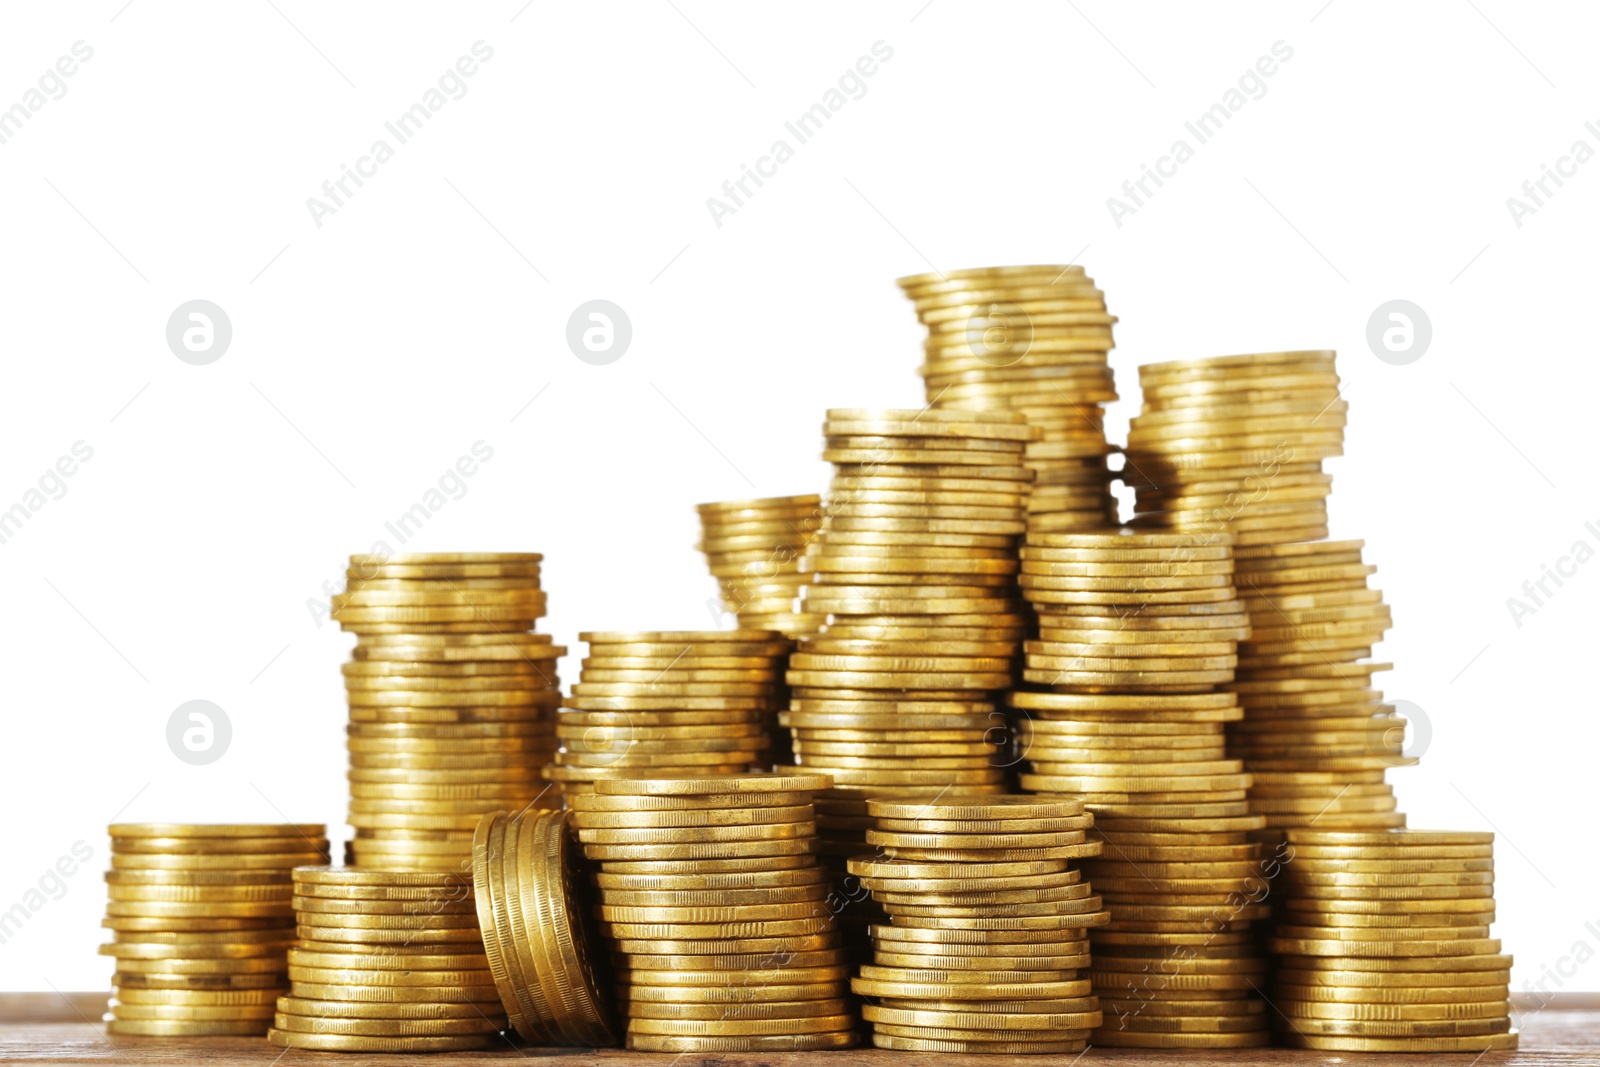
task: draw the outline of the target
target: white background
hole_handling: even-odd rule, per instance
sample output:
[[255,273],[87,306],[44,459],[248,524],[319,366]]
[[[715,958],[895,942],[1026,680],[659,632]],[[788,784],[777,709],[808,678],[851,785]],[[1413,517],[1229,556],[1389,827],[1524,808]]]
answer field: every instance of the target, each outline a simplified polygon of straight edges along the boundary
[[[1334,461],[1333,535],[1364,538],[1396,618],[1383,690],[1422,707],[1433,730],[1420,767],[1391,774],[1413,826],[1498,830],[1499,933],[1518,960],[1518,988],[1600,935],[1594,831],[1596,562],[1515,626],[1505,602],[1600,520],[1592,458],[1597,377],[1592,319],[1600,161],[1583,167],[1518,228],[1505,203],[1599,121],[1593,10],[1481,0],[1399,5],[1351,0],[1235,5],[992,4],[734,5],[702,1],[428,5],[96,0],[92,5],[8,5],[0,20],[0,108],[16,103],[80,39],[94,55],[0,150],[5,393],[0,432],[0,507],[10,507],[79,439],[94,455],[0,552],[6,688],[0,910],[12,906],[80,838],[95,856],[0,949],[0,989],[103,989],[111,962],[95,954],[110,819],[343,820],[341,663],[352,641],[307,609],[352,552],[366,549],[447,470],[480,439],[494,455],[405,549],[544,551],[553,633],[573,646],[579,629],[710,626],[693,502],[821,489],[819,422],[828,406],[919,406],[919,326],[892,281],[905,273],[997,263],[1084,262],[1117,316],[1115,439],[1136,407],[1139,362],[1294,347],[1336,347],[1351,409],[1346,457]],[[1147,204],[1115,226],[1105,204],[1281,40],[1294,56]],[[320,229],[305,205],[481,39],[494,57]],[[894,55],[744,206],[715,226],[705,201],[756,159],[880,40]],[[633,321],[632,347],[609,367],[579,362],[563,340],[568,314],[592,297],[616,301]],[[232,347],[209,367],[180,363],[164,342],[167,316],[195,297],[221,304],[233,323]],[[1433,321],[1432,347],[1409,367],[1380,363],[1364,341],[1368,315],[1394,297],[1417,302]],[[235,736],[219,763],[191,768],[167,750],[167,716],[194,697],[226,708]],[[1592,963],[1547,989],[1600,989]]]

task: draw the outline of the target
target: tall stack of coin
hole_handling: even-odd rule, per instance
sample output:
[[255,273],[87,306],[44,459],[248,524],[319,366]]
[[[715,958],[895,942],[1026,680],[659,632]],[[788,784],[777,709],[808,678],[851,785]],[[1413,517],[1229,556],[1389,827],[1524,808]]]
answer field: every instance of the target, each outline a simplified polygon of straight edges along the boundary
[[1379,830],[1403,827],[1406,821],[1385,778],[1386,769],[1416,763],[1402,751],[1406,722],[1372,685],[1372,674],[1390,667],[1367,659],[1390,625],[1390,613],[1380,591],[1366,586],[1375,568],[1362,562],[1363,541],[1319,541],[1246,547],[1236,550],[1236,573],[1241,596],[1251,615],[1252,634],[1240,647],[1239,667],[1232,688],[1245,708],[1245,719],[1229,727],[1229,753],[1242,759],[1254,778],[1250,793],[1251,811],[1266,816],[1268,831],[1279,837],[1284,828]]
[[1256,354],[1147,364],[1140,367],[1144,406],[1130,424],[1124,480],[1137,490],[1133,526],[1229,532],[1240,546],[1309,540],[1328,536],[1326,502],[1332,478],[1321,470],[1322,460],[1342,454],[1345,410],[1331,350]]
[[585,632],[578,636],[590,645],[578,681],[561,707],[556,728],[562,746],[544,774],[568,795],[591,792],[599,779],[738,774],[765,760],[776,725],[777,697],[789,641],[777,631],[741,630],[724,631]]
[[875,826],[866,836],[875,853],[850,859],[849,868],[885,907],[890,922],[871,928],[876,963],[863,967],[851,987],[870,1001],[862,1010],[876,1046],[887,1049],[971,1053],[1073,1053],[1082,1051],[1090,1033],[1104,1018],[1085,972],[1090,960],[1087,931],[1111,918],[1072,861],[1100,854],[1101,844],[1087,835],[1093,819],[1075,798],[964,795],[948,792],[866,802]]
[[549,636],[530,632],[545,610],[537,553],[421,553],[383,556],[351,556],[346,591],[334,599],[333,616],[359,640],[344,671],[349,707],[351,822],[355,829],[348,862],[378,868],[460,871],[470,868],[472,833],[481,814],[506,806],[559,806],[559,796],[540,779],[540,770],[555,751],[554,710],[561,696],[555,666],[565,649],[552,644]]
[[1280,955],[1273,998],[1281,1037],[1291,1046],[1337,1052],[1476,1052],[1517,1048],[1517,1035],[1510,1025],[1508,997],[1512,959],[1488,933],[1495,916],[1492,833],[1425,831],[1322,831],[1288,830],[1286,917],[1269,946]]
[[741,629],[775,630],[792,637],[818,630],[825,620],[819,615],[796,613],[794,603],[800,587],[810,580],[799,568],[806,547],[822,523],[821,497],[816,494],[697,504],[703,535],[698,545],[720,587],[722,609],[736,616]]
[[482,928],[489,965],[507,1015],[522,1038],[534,1044],[599,1047],[617,1044],[609,1001],[598,982],[586,902],[581,899],[577,846],[569,833],[571,812],[536,811],[485,815],[475,835],[473,876],[477,914]]
[[787,721],[793,734],[795,764],[832,775],[836,787],[817,801],[824,822],[823,849],[841,874],[845,858],[863,852],[867,795],[918,792],[950,785],[967,792],[1004,791],[1007,767],[1005,718],[995,712],[994,695],[1013,684],[1013,663],[1025,626],[1016,594],[1016,538],[1025,530],[1024,495],[1033,473],[1022,465],[1022,449],[1039,432],[1011,412],[928,410],[830,410],[825,425],[825,459],[836,464],[822,529],[811,543],[805,564],[815,581],[802,589],[804,610],[832,617],[822,632],[802,637],[786,674],[792,694]]
[[502,1043],[507,1020],[501,1008],[478,925],[471,874],[305,866],[293,871],[298,942],[289,953],[290,994],[280,999],[268,1039],[279,1047],[326,1051],[417,1052],[484,1049]]
[[598,862],[599,914],[619,971],[619,991],[627,1017],[627,1046],[637,1050],[689,1053],[789,1051],[848,1047],[856,1043],[855,1015],[847,999],[847,974],[830,900],[826,872],[815,863],[812,794],[829,784],[825,775],[764,775],[595,781],[595,794],[570,797],[585,855]]
[[287,952],[295,937],[290,870],[298,864],[327,862],[329,844],[322,824],[111,824],[111,868],[106,874],[109,899],[104,926],[113,931],[113,941],[99,950],[116,959],[112,998],[105,1020],[109,1034],[168,1036],[264,1035],[269,1030],[277,997],[286,990]]
[[1020,743],[1033,771],[1021,777],[1025,790],[1079,796],[1095,817],[1095,834],[1105,842],[1105,854],[1083,866],[1112,913],[1112,923],[1093,932],[1092,981],[1106,1008],[1105,1022],[1092,1036],[1097,1045],[1199,1049],[1259,1046],[1270,1040],[1263,1002],[1254,994],[1267,969],[1249,927],[1268,913],[1260,898],[1260,847],[1249,838],[1264,822],[1248,813],[1245,790],[1251,781],[1238,760],[1226,758],[1222,724],[1241,716],[1235,696],[1215,689],[1232,678],[1237,642],[1249,635],[1248,619],[1233,587],[1232,541],[1228,535],[1057,532],[1050,516],[1036,516],[1023,551],[1024,590],[1039,616],[1039,639],[1027,644],[1025,679],[1047,689],[1013,693],[1012,703],[1023,715]]
[[1023,463],[1035,472],[1028,503],[1029,511],[1072,514],[1082,529],[1116,524],[1116,505],[1110,494],[1102,405],[1117,398],[1107,360],[1115,318],[1107,313],[1103,294],[1079,266],[1046,265],[984,268],[912,276],[898,280],[928,330],[922,374],[929,404],[942,408],[1013,411],[1024,415],[1042,434],[1027,445]]

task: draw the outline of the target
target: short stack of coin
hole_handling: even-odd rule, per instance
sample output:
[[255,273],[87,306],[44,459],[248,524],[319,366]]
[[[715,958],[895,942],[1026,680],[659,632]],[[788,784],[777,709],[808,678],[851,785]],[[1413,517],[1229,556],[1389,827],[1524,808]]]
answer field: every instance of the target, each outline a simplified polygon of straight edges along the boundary
[[1028,500],[1029,511],[1071,515],[1081,529],[1116,525],[1115,503],[1110,494],[1106,459],[1111,450],[1105,439],[1102,405],[1117,398],[1107,360],[1115,318],[1107,313],[1103,294],[1079,266],[1040,265],[973,269],[904,277],[898,282],[928,329],[922,373],[928,402],[938,408],[1011,411],[1023,414],[1041,435],[1027,445],[1023,463],[1036,473]]
[[848,970],[834,921],[827,872],[816,864],[812,794],[829,783],[819,774],[761,774],[702,778],[596,780],[595,794],[570,797],[584,853],[598,864],[599,915],[619,973],[618,991],[627,1017],[627,1047],[638,1050],[686,1053],[793,1051],[850,1047],[857,1042],[856,1017],[848,999]]
[[554,710],[561,697],[555,662],[566,650],[531,629],[544,612],[545,595],[539,588],[540,555],[533,553],[431,553],[351,557],[345,592],[334,599],[334,617],[359,640],[344,671],[349,707],[351,823],[356,830],[347,861],[377,868],[461,871],[470,866],[472,832],[482,814],[504,806],[559,806],[559,796],[539,775],[555,751]]
[[290,870],[298,864],[327,862],[329,844],[322,824],[145,824],[111,824],[111,868],[106,874],[109,900],[104,925],[115,934],[99,951],[116,959],[112,998],[105,1020],[109,1034],[167,1036],[263,1035],[269,1030],[277,997],[286,990],[287,952],[295,937]]
[[1334,1052],[1478,1052],[1517,1048],[1517,1034],[1511,1027],[1508,998],[1511,958],[1489,934],[1494,917],[1492,833],[1427,831],[1322,831],[1288,830],[1287,907],[1269,947],[1280,955],[1272,1001],[1279,1013],[1279,1034],[1290,1046]]
[[1235,551],[1239,593],[1251,615],[1252,635],[1240,647],[1240,663],[1232,688],[1245,708],[1245,719],[1229,727],[1229,753],[1244,760],[1254,779],[1250,794],[1252,811],[1266,816],[1268,830],[1279,836],[1284,828],[1379,830],[1405,827],[1385,771],[1417,762],[1402,752],[1407,722],[1371,683],[1373,674],[1390,667],[1367,659],[1390,626],[1390,613],[1380,591],[1366,586],[1375,568],[1362,562],[1362,541],[1319,541],[1246,547]]
[[558,716],[557,733],[562,746],[544,773],[568,795],[591,792],[598,779],[737,774],[766,761],[774,731],[788,639],[777,631],[739,630],[723,631],[585,632],[578,636],[590,645],[578,679]]
[[1321,470],[1322,460],[1342,454],[1345,408],[1331,350],[1256,354],[1147,364],[1140,367],[1144,404],[1130,424],[1124,480],[1136,489],[1134,527],[1189,529],[1232,533],[1239,545],[1273,544],[1327,537],[1326,501],[1332,478]]
[[953,784],[964,791],[1003,791],[1006,771],[1004,718],[995,714],[994,695],[1012,684],[1014,658],[1025,627],[1015,592],[1015,539],[1025,530],[1025,493],[1033,473],[1022,465],[1022,449],[1037,433],[1021,416],[1006,411],[829,410],[826,421],[824,458],[836,464],[823,528],[812,542],[805,565],[816,581],[802,590],[805,609],[832,617],[822,632],[802,638],[787,675],[792,694],[789,716],[797,765],[832,775],[836,789],[819,800],[819,812],[830,820],[823,849],[838,863],[862,850],[867,819],[864,803],[867,794],[918,792]]
[[800,587],[810,580],[799,567],[806,548],[822,521],[821,497],[814,494],[701,504],[697,506],[703,532],[699,547],[720,587],[722,610],[736,616],[740,629],[775,630],[792,637],[818,630],[825,620],[819,615],[796,613],[794,603]]
[[470,873],[404,871],[306,866],[293,871],[298,942],[289,953],[290,993],[279,1000],[269,1039],[278,1047],[326,1051],[373,1052],[418,1052],[486,1049],[503,1043],[506,1022],[480,934]]
[[1087,976],[1090,928],[1104,925],[1111,918],[1073,862],[1100,853],[1101,843],[1087,834],[1094,821],[1077,799],[1029,796],[961,795],[950,791],[866,802],[875,826],[866,836],[875,853],[850,859],[849,868],[887,910],[889,921],[871,928],[876,961],[851,982],[853,990],[869,1000],[862,1010],[877,1047],[897,1050],[1004,1054],[1081,1052],[1091,1031],[1102,1024],[1102,1011]]
[[618,1043],[609,1001],[597,978],[583,878],[577,864],[577,846],[569,834],[571,812],[534,811],[511,814],[502,811],[483,818],[475,835],[473,877],[476,905],[488,959],[502,1003],[516,1031],[529,1043],[597,1048]]
[[1223,724],[1241,716],[1235,696],[1214,689],[1232,678],[1237,643],[1249,635],[1248,618],[1234,591],[1231,538],[1227,534],[1058,532],[1049,516],[1036,516],[1023,551],[1025,593],[1039,615],[1039,639],[1027,644],[1025,679],[1048,690],[1013,693],[1023,755],[1033,766],[1021,779],[1024,789],[1080,797],[1095,817],[1095,831],[1106,851],[1083,866],[1112,913],[1112,923],[1093,932],[1092,981],[1106,1008],[1105,1020],[1092,1039],[1098,1045],[1197,1049],[1259,1046],[1270,1040],[1264,1004],[1253,992],[1267,970],[1249,927],[1269,914],[1255,890],[1262,874],[1260,848],[1250,837],[1264,822],[1248,813],[1245,791],[1251,780],[1239,761],[1226,758]]

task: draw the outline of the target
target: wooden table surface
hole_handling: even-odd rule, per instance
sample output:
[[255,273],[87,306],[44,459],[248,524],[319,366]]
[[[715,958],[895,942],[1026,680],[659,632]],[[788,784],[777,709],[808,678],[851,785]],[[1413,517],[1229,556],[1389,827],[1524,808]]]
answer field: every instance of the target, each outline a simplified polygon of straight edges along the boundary
[[1514,1014],[1521,1033],[1521,1048],[1515,1052],[1427,1055],[1323,1053],[1273,1049],[1205,1053],[1091,1049],[1079,1058],[1038,1056],[982,1057],[890,1052],[870,1048],[831,1052],[698,1055],[675,1056],[618,1050],[536,1049],[509,1046],[495,1052],[431,1054],[417,1056],[321,1053],[277,1049],[262,1039],[221,1038],[187,1039],[108,1037],[98,1022],[107,995],[82,993],[0,994],[0,1064],[246,1065],[269,1067],[318,1062],[353,1067],[392,1066],[406,1058],[446,1065],[515,1064],[525,1067],[620,1067],[630,1064],[694,1067],[891,1067],[990,1060],[1011,1067],[1148,1067],[1196,1063],[1248,1067],[1282,1067],[1286,1065],[1339,1064],[1376,1067],[1391,1065],[1517,1065],[1521,1067],[1600,1066],[1600,994],[1559,994],[1542,1007],[1523,999]]

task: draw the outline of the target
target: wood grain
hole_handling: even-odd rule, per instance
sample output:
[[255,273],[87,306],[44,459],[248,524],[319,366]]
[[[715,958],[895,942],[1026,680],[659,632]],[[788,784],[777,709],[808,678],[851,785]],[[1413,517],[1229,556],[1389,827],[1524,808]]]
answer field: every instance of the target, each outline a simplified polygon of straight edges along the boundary
[[[279,1050],[263,1040],[230,1038],[182,1039],[107,1037],[98,1022],[107,994],[83,993],[0,993],[0,1064],[177,1065],[279,1067],[317,1063],[350,1067],[391,1067],[407,1058],[395,1055],[334,1054]],[[1592,1067],[1600,1064],[1600,994],[1566,994],[1551,997],[1543,1008],[1523,998],[1516,1012],[1522,1048],[1513,1053],[1410,1055],[1343,1055],[1275,1049],[1204,1053],[1090,1049],[1070,1067],[1172,1067],[1193,1064],[1263,1067],[1342,1064],[1363,1067],[1506,1065],[1518,1067]],[[526,1067],[624,1067],[632,1064],[695,1067],[946,1067],[980,1058],[861,1049],[833,1052],[677,1056],[614,1050],[541,1050],[509,1046],[497,1052],[436,1054],[411,1058],[441,1065],[516,1064]],[[995,1057],[996,1067],[1068,1067],[1067,1058],[1043,1056]]]

